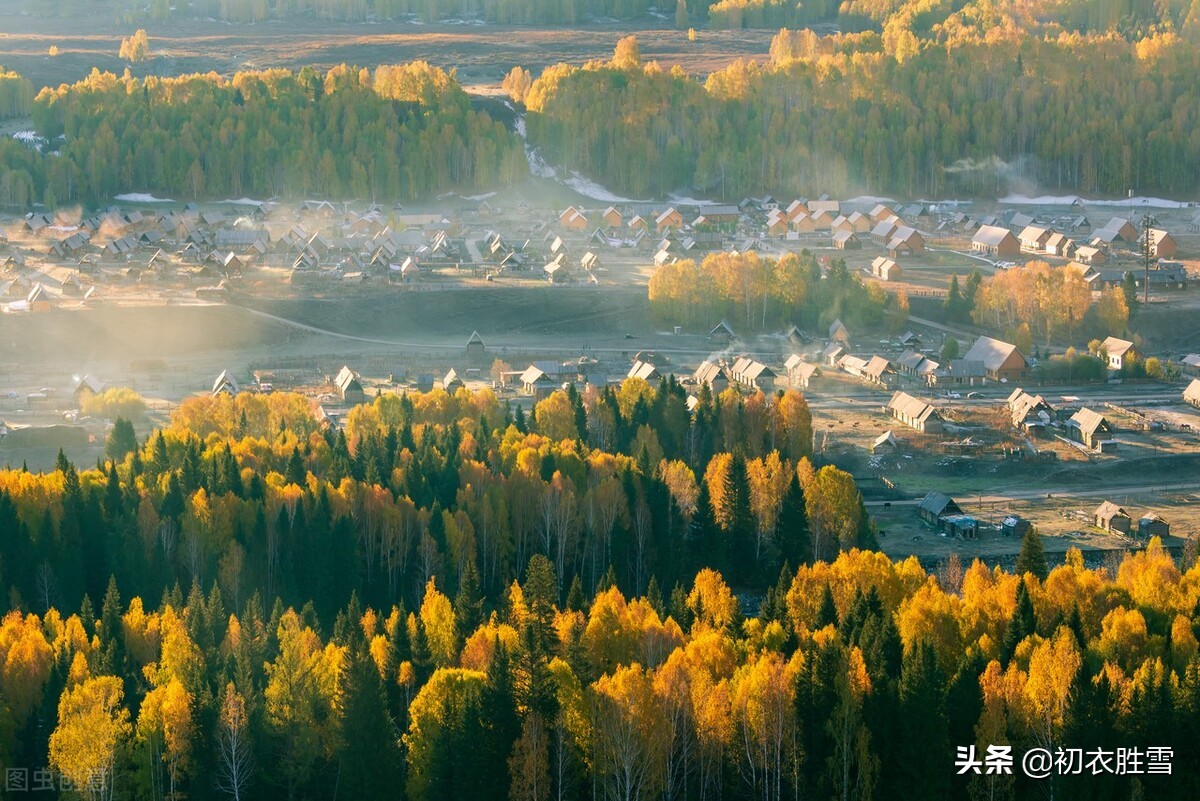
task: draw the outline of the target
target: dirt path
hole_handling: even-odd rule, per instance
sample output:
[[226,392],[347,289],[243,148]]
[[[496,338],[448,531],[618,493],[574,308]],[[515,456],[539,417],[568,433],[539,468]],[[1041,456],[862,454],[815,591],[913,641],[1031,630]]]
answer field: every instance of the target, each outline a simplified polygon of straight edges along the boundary
[[[1103,489],[1079,491],[1068,487],[1045,487],[1034,490],[1019,490],[980,495],[969,498],[977,503],[997,503],[1018,500],[1034,500],[1052,496],[1060,498],[1113,497],[1154,492],[1159,493],[1200,488],[1200,480],[1188,482],[1172,484],[1148,484],[1114,487],[1107,487]],[[920,504],[921,499],[893,501],[867,501],[866,506],[914,506]]]

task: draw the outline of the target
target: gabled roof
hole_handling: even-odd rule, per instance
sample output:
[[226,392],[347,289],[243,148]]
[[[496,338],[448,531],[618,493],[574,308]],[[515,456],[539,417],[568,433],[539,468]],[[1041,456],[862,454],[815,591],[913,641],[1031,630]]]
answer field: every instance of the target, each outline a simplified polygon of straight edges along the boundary
[[529,385],[539,383],[548,383],[552,381],[547,374],[539,368],[531,364],[520,376],[520,382],[524,385]]
[[232,394],[237,394],[239,390],[238,384],[236,380],[227,369],[221,372],[214,381],[211,394],[216,395],[222,392],[228,392]]
[[898,438],[894,435],[893,431],[889,429],[875,439],[872,444],[872,449],[874,450],[879,448],[884,445],[889,445],[896,448],[899,444]]
[[1007,239],[1011,238],[1015,239],[1011,231],[1006,228],[992,225],[982,225],[975,233],[972,242],[988,246],[997,246]]
[[731,337],[735,336],[734,332],[729,324],[726,320],[721,320],[710,332],[709,337],[721,333],[723,333]]
[[922,421],[938,417],[934,408],[928,403],[904,392],[898,390],[890,399],[887,406],[888,410],[894,412],[910,421]]
[[874,354],[868,361],[864,369],[864,373],[870,377],[880,378],[891,369],[891,365],[888,359]]
[[1076,412],[1068,421],[1068,425],[1079,428],[1081,432],[1089,435],[1093,435],[1099,430],[1108,428],[1108,424],[1106,420],[1102,415],[1095,411],[1085,407]]
[[1109,357],[1121,357],[1134,347],[1133,342],[1109,336],[1102,343],[1102,347]]
[[627,378],[638,378],[647,381],[657,380],[660,377],[656,366],[651,363],[638,360],[633,363],[627,374]]
[[468,345],[477,344],[484,345],[483,341],[480,335],[477,330],[473,330],[473,331],[466,344]]
[[760,378],[765,378],[776,377],[774,371],[766,365],[757,361],[751,361],[741,372],[743,379],[747,381],[754,381]]
[[1185,401],[1195,404],[1200,405],[1200,379],[1193,379],[1185,389],[1183,395]]
[[348,389],[355,385],[361,387],[354,372],[347,366],[347,365],[343,365],[335,378],[335,384],[343,393]]
[[936,491],[930,491],[921,501],[919,505],[920,509],[939,517],[945,514],[961,514],[961,510],[951,497],[943,493]]
[[1128,512],[1121,507],[1109,501],[1104,501],[1095,509],[1094,516],[1097,518],[1107,522],[1118,516],[1123,516],[1130,519]]
[[711,385],[713,381],[720,380],[724,377],[723,372],[719,364],[711,361],[703,361],[692,376],[697,383]]

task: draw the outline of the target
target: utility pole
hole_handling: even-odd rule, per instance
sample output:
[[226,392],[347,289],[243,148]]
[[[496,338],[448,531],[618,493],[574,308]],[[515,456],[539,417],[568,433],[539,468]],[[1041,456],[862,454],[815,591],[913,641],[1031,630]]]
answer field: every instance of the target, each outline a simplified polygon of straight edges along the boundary
[[1147,307],[1149,303],[1149,278],[1151,258],[1151,235],[1152,227],[1157,224],[1156,218],[1146,213],[1141,220],[1142,226],[1142,253],[1144,261],[1144,303]]

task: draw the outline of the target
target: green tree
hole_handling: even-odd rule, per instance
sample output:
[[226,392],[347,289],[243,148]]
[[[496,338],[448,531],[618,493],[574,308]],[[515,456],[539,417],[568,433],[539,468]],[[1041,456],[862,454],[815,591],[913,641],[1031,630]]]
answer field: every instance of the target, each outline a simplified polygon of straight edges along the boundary
[[117,417],[105,442],[105,455],[110,459],[117,462],[123,461],[126,455],[133,452],[138,446],[136,435],[131,421],[123,417]]
[[1016,564],[1016,572],[1020,575],[1031,573],[1043,582],[1048,574],[1048,567],[1043,543],[1035,528],[1031,526],[1024,536],[1021,549]]

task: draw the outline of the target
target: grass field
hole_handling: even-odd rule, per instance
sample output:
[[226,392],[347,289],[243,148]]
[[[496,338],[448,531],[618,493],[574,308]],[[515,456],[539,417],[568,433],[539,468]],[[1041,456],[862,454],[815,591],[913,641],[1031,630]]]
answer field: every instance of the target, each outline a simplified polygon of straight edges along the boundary
[[[536,76],[546,66],[561,62],[579,64],[596,59],[608,59],[619,37],[636,32],[644,60],[657,60],[667,68],[678,65],[691,74],[704,75],[741,57],[765,60],[774,30],[702,31],[695,42],[689,42],[685,31],[664,29],[661,22],[641,21],[542,29],[487,25],[391,23],[355,24],[294,20],[247,25],[191,21],[146,26],[154,58],[146,63],[131,66],[117,57],[121,39],[133,32],[129,26],[102,17],[61,19],[40,18],[0,12],[0,63],[29,77],[38,88],[81,79],[94,67],[119,73],[128,65],[135,75],[168,75],[214,71],[227,75],[239,70],[312,66],[325,68],[341,63],[368,67],[422,60],[446,69],[456,69],[461,84],[476,92],[496,91],[504,74],[514,66],[524,66]],[[50,46],[58,47],[57,57],[47,56]]]

